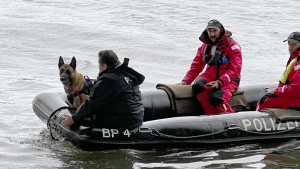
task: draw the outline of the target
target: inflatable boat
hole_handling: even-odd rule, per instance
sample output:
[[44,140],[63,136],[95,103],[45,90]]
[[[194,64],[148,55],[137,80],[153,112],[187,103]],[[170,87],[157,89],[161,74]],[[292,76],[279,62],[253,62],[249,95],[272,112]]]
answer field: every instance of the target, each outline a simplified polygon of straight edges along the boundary
[[148,149],[171,148],[184,148],[203,147],[221,145],[235,143],[270,141],[296,138],[300,138],[300,111],[292,109],[266,109],[262,112],[254,111],[258,101],[266,92],[266,87],[272,87],[276,86],[275,84],[269,85],[264,84],[256,85],[241,86],[235,93],[231,99],[230,104],[237,113],[224,113],[216,115],[204,115],[201,105],[193,95],[192,90],[190,85],[172,85],[158,84],[154,90],[142,91],[142,98],[145,110],[144,122],[138,129],[121,131],[111,128],[93,128],[88,126],[66,127],[61,126],[60,123],[65,114],[72,114],[74,111],[65,94],[53,93],[41,93],[34,98],[32,106],[35,114],[42,120],[46,122],[53,138],[52,132],[54,132],[71,142],[80,149],[91,151],[123,148],[128,149]]

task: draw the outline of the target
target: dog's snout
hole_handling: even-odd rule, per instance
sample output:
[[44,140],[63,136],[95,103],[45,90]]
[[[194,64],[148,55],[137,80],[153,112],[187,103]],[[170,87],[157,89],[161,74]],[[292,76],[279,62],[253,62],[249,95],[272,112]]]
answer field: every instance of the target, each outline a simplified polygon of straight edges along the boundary
[[66,81],[67,79],[67,78],[62,76],[61,78],[60,76],[60,81]]

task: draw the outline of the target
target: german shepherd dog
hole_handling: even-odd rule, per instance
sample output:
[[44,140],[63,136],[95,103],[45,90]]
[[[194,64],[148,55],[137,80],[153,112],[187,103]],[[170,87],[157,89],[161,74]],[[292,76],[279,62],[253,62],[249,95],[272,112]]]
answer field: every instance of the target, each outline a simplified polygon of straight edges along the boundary
[[88,94],[83,93],[85,85],[85,80],[84,76],[80,73],[77,72],[76,67],[76,60],[74,56],[73,57],[70,64],[65,64],[63,59],[60,55],[58,64],[60,80],[64,87],[65,92],[68,96],[68,98],[72,105],[76,108],[77,108],[88,98]]

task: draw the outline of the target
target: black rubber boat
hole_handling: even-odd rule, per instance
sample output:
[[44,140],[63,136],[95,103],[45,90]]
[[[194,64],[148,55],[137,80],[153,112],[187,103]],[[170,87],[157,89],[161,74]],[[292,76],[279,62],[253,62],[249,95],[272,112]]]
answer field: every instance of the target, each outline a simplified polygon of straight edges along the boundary
[[241,86],[230,101],[231,105],[238,112],[236,113],[213,115],[208,116],[203,114],[200,104],[192,94],[191,86],[170,85],[158,84],[155,90],[142,92],[143,102],[145,109],[144,124],[135,130],[128,130],[120,131],[115,129],[99,128],[93,128],[86,126],[67,128],[63,127],[59,124],[65,114],[74,112],[69,108],[70,104],[67,99],[65,94],[47,93],[42,93],[36,96],[33,101],[33,110],[38,117],[47,123],[51,133],[56,132],[71,142],[80,149],[92,151],[123,148],[130,149],[188,148],[197,147],[204,147],[218,145],[226,143],[261,142],[295,138],[300,138],[300,111],[290,109],[286,110],[280,109],[267,109],[262,112],[255,111],[256,104],[266,91],[266,87],[273,87],[276,85],[255,85]]

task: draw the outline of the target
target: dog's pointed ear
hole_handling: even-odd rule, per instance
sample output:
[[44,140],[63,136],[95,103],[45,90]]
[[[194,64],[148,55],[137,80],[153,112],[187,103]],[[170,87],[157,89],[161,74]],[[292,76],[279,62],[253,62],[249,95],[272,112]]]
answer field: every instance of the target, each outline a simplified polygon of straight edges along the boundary
[[58,68],[59,67],[60,68],[64,63],[64,61],[61,55],[59,58]]
[[70,65],[75,71],[76,67],[76,60],[74,56],[73,55]]

